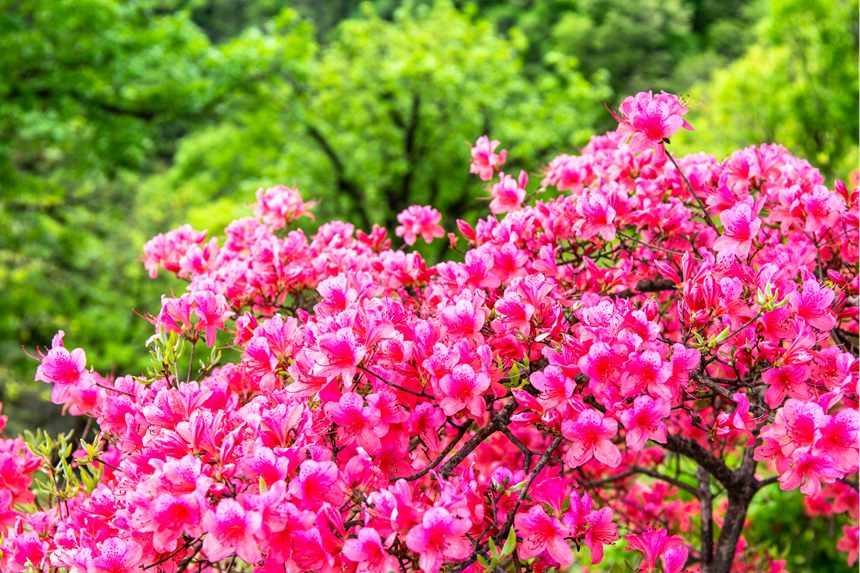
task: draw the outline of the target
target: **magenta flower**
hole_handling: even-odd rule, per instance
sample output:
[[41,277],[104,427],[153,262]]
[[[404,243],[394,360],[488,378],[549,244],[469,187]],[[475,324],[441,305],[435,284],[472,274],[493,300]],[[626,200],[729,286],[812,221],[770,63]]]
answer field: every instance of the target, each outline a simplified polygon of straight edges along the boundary
[[549,365],[544,370],[533,373],[530,378],[531,385],[542,392],[537,398],[544,409],[549,409],[557,406],[572,396],[576,386],[575,380],[565,375],[561,367],[554,365]]
[[358,530],[357,537],[348,539],[344,543],[342,550],[344,556],[349,560],[358,564],[357,573],[385,573],[398,568],[396,560],[386,552],[379,534],[376,530],[370,527],[363,527]]
[[143,551],[141,546],[133,540],[111,537],[98,544],[96,555],[87,565],[87,573],[131,573],[139,570],[138,566],[141,561]]
[[809,375],[809,368],[804,365],[793,364],[771,368],[764,371],[761,376],[763,381],[768,385],[765,395],[765,400],[770,409],[778,409],[787,395],[802,400],[810,398],[806,382]]
[[574,468],[583,465],[594,457],[602,463],[610,467],[617,467],[621,462],[622,458],[619,450],[611,440],[617,433],[618,426],[615,420],[605,417],[596,410],[588,409],[581,413],[576,421],[570,420],[564,420],[562,427],[562,433],[571,443],[564,460]]
[[720,215],[724,233],[714,243],[714,249],[719,257],[730,256],[736,256],[744,260],[749,253],[753,240],[757,237],[762,221],[753,210],[752,206],[746,203],[739,203],[730,209],[723,211]]
[[473,416],[481,416],[485,410],[483,395],[490,385],[490,378],[482,372],[476,372],[469,364],[459,364],[453,368],[452,372],[442,377],[438,384],[443,393],[439,405],[447,416],[453,415],[466,407]]
[[260,552],[254,536],[261,526],[262,520],[260,514],[254,511],[247,511],[236,501],[232,499],[221,499],[215,511],[209,510],[203,518],[203,528],[206,533],[203,545],[203,552],[210,561],[218,561],[230,555],[235,554],[248,563],[253,564],[260,560]]
[[606,196],[598,192],[584,195],[576,208],[578,214],[581,218],[573,225],[579,238],[589,239],[597,235],[608,242],[614,240],[616,235],[616,227],[614,223],[616,216],[616,211],[609,203]]
[[682,538],[678,536],[668,536],[666,529],[648,530],[640,534],[630,534],[625,536],[628,542],[628,550],[639,550],[645,557],[645,567],[642,573],[648,573],[657,570],[657,559],[662,559],[664,573],[678,573],[684,567],[688,554],[688,550]]
[[498,154],[494,153],[500,142],[496,140],[489,140],[488,136],[485,135],[478,138],[475,145],[471,149],[471,154],[472,158],[470,168],[470,173],[477,174],[484,181],[489,181],[493,176],[494,172],[504,164],[506,157],[506,150],[501,150]]
[[821,482],[830,483],[843,474],[835,467],[832,457],[825,455],[817,455],[802,451],[798,451],[792,457],[791,465],[788,471],[782,473],[779,478],[780,489],[787,491],[800,487],[800,491],[807,495],[817,495],[821,490]]
[[289,492],[292,497],[308,504],[318,504],[323,501],[336,505],[343,497],[339,479],[338,468],[336,464],[328,461],[318,462],[311,460],[305,460],[299,468],[299,475],[289,483]]
[[819,330],[828,331],[832,329],[836,323],[836,319],[830,307],[835,297],[834,291],[828,288],[822,288],[815,279],[804,280],[802,291],[789,294],[789,301],[791,308],[795,311],[797,316],[803,319],[811,326]]
[[441,218],[439,211],[429,206],[421,206],[413,205],[408,208],[397,215],[397,220],[400,224],[395,230],[396,235],[403,238],[404,242],[409,245],[414,245],[419,234],[426,243],[430,243],[436,238],[440,238],[445,236],[445,232],[443,228],[440,224]]
[[517,179],[500,172],[500,182],[493,185],[490,192],[492,199],[489,206],[491,213],[496,214],[500,214],[515,210],[520,208],[526,196],[526,185],[528,181],[528,175],[522,170]]
[[602,561],[604,554],[603,546],[614,542],[619,539],[617,527],[613,521],[613,513],[610,508],[605,507],[600,510],[591,511],[586,518],[588,528],[586,531],[584,543],[591,550],[591,559],[592,565],[597,565]]
[[42,357],[41,362],[36,371],[35,379],[53,385],[51,393],[52,401],[56,404],[62,404],[70,399],[72,392],[84,376],[86,369],[86,357],[83,349],[77,348],[69,352],[63,345],[63,337],[65,333],[61,330],[54,336],[51,349]]
[[557,519],[547,515],[542,506],[536,504],[526,513],[518,513],[515,518],[516,531],[523,537],[522,543],[518,546],[519,556],[523,559],[530,559],[539,555],[545,551],[562,567],[570,564],[573,558],[571,549],[565,539],[568,534],[567,528]]
[[417,525],[410,530],[406,537],[406,545],[413,551],[419,553],[419,566],[424,573],[437,573],[445,561],[454,561],[466,559],[471,551],[471,542],[464,536],[471,526],[469,519],[458,519],[452,516],[446,509],[435,507],[425,512],[421,524]]
[[357,366],[361,363],[366,351],[364,346],[360,344],[354,332],[348,327],[344,327],[335,332],[324,334],[318,340],[319,351],[310,353],[316,365],[315,375],[324,377],[330,380],[340,376],[347,387],[351,386],[357,370]]
[[630,150],[635,153],[659,146],[682,128],[693,130],[692,126],[682,117],[689,111],[674,94],[663,92],[656,95],[650,91],[638,93],[634,96],[627,97],[621,104],[619,108],[619,115],[613,114],[619,123],[617,131],[624,137],[630,137]]
[[212,347],[215,343],[216,331],[224,328],[225,321],[234,314],[223,294],[216,294],[210,291],[199,291],[194,293],[194,313],[198,318],[198,325],[203,327],[205,334],[205,341],[207,346]]
[[338,425],[337,432],[338,445],[347,445],[356,442],[370,454],[374,454],[378,452],[381,446],[380,437],[385,435],[388,430],[388,425],[380,422],[381,414],[379,409],[364,404],[364,399],[358,394],[351,392],[347,392],[340,398],[339,402],[326,404],[326,411],[330,419]]
[[666,443],[667,433],[663,420],[670,415],[671,406],[664,400],[659,398],[655,399],[647,395],[637,397],[631,407],[622,411],[619,416],[627,431],[626,439],[627,445],[633,451],[641,450],[649,438],[660,443]]

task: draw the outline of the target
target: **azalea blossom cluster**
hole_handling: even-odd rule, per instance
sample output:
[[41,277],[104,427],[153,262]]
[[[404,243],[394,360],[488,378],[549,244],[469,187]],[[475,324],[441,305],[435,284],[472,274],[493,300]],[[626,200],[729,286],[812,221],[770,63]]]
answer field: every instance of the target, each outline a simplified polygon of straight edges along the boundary
[[[48,466],[16,440],[0,442],[1,569],[99,573],[208,571],[335,572],[544,570],[577,562],[598,571],[609,547],[626,547],[631,569],[642,571],[782,571],[785,563],[748,546],[743,535],[748,507],[762,488],[800,489],[810,515],[837,516],[844,530],[837,546],[852,563],[858,551],[858,271],[858,191],[838,181],[829,189],[818,171],[775,144],[742,149],[723,160],[703,153],[675,159],[666,143],[685,123],[685,106],[672,94],[648,92],[624,100],[617,130],[594,138],[579,154],[554,158],[529,201],[525,172],[516,179],[500,171],[507,154],[485,135],[473,147],[471,170],[490,185],[491,215],[474,223],[455,221],[461,238],[450,233],[451,258],[430,266],[417,251],[393,249],[386,229],[358,230],[346,222],[327,222],[309,236],[294,224],[312,208],[295,190],[280,186],[259,191],[255,216],[232,222],[220,240],[186,226],[154,238],[145,248],[145,266],[153,276],[162,269],[187,281],[185,293],[163,297],[160,311],[151,317],[153,369],[145,375],[104,377],[88,369],[84,350],[65,348],[61,331],[41,357],[36,378],[52,385],[52,401],[94,422],[74,464],[97,469],[99,479],[66,494],[51,488],[37,506],[28,490],[33,473]],[[445,237],[442,215],[431,206],[413,206],[397,216],[396,234],[408,245]]]

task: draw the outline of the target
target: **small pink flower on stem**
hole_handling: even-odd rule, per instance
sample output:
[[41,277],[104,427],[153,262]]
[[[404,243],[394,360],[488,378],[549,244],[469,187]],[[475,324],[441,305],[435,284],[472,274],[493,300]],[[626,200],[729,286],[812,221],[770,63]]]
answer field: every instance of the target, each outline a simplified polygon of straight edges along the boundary
[[472,545],[464,535],[472,525],[468,519],[458,519],[453,516],[444,508],[433,507],[424,513],[421,524],[417,525],[410,530],[406,537],[406,545],[413,551],[419,554],[419,566],[424,573],[437,573],[445,561],[453,561],[466,559],[470,554]]
[[562,433],[571,443],[564,460],[573,467],[581,466],[593,458],[610,467],[617,467],[621,462],[622,458],[617,446],[610,441],[617,433],[618,426],[615,420],[603,416],[599,411],[588,409],[581,413],[577,420],[564,420],[562,427]]
[[627,97],[621,104],[619,108],[619,115],[613,114],[619,123],[617,131],[624,137],[630,137],[630,150],[635,153],[659,146],[682,128],[693,130],[692,126],[682,117],[689,111],[680,101],[676,95],[664,92],[655,95],[650,91],[638,93],[634,96]]
[[521,207],[526,195],[526,185],[528,181],[528,175],[522,170],[517,179],[503,173],[500,174],[500,182],[493,185],[490,192],[492,199],[489,206],[490,210],[493,214],[500,214],[515,210]]
[[470,173],[477,174],[484,181],[489,181],[493,176],[494,172],[504,164],[506,157],[506,150],[501,150],[498,154],[494,153],[500,142],[496,140],[491,140],[485,135],[478,138],[475,145],[471,149],[471,154],[472,158],[470,168]]
[[440,226],[441,216],[440,212],[429,206],[421,206],[413,205],[397,215],[397,220],[400,224],[395,230],[396,235],[403,238],[404,242],[409,245],[414,245],[419,235],[428,244],[437,238],[445,237],[445,230]]
[[642,571],[646,573],[657,570],[657,560],[662,558],[665,573],[679,573],[686,562],[688,550],[681,536],[668,536],[666,529],[659,530],[648,530],[640,534],[630,534],[625,536],[628,542],[628,550],[637,550],[643,553],[645,560],[645,567]]
[[720,219],[723,226],[723,233],[714,243],[714,248],[719,257],[730,256],[736,256],[742,259],[746,258],[749,253],[753,240],[757,237],[762,221],[754,211],[752,206],[746,203],[739,203],[730,209],[723,211],[720,215]]
[[260,529],[262,521],[260,514],[254,511],[247,511],[236,501],[232,499],[222,499],[214,511],[209,510],[203,519],[203,528],[206,533],[203,544],[203,552],[210,561],[218,561],[234,553],[248,563],[253,564],[260,560],[260,553],[254,534]]
[[548,516],[541,505],[535,505],[526,513],[518,513],[515,518],[516,531],[523,537],[523,541],[518,547],[519,556],[523,559],[529,559],[537,556],[545,551],[562,567],[570,564],[573,560],[572,551],[565,539],[568,534],[568,530],[558,519]]
[[627,431],[626,441],[629,448],[634,451],[642,450],[648,438],[660,443],[665,443],[667,438],[667,431],[663,420],[669,416],[671,408],[668,402],[659,398],[655,399],[647,395],[637,397],[631,407],[620,412],[620,419]]

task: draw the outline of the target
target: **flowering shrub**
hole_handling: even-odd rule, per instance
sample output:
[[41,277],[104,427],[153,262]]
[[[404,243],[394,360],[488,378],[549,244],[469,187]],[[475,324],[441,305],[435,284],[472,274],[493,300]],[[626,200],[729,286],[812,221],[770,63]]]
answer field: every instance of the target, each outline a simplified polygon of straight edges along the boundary
[[[36,378],[52,385],[52,401],[93,422],[79,439],[38,437],[0,442],[0,523],[5,529],[1,569],[98,573],[207,571],[330,572],[536,570],[602,562],[606,546],[625,540],[632,570],[712,572],[782,570],[783,562],[747,546],[743,538],[747,509],[761,488],[800,489],[812,514],[844,515],[839,547],[853,563],[858,545],[857,191],[838,181],[830,190],[816,169],[773,144],[739,150],[723,161],[704,154],[674,159],[667,139],[684,126],[685,107],[673,95],[647,93],[623,102],[617,131],[596,137],[579,153],[551,161],[536,196],[527,194],[525,173],[515,179],[499,171],[506,155],[484,136],[472,151],[472,171],[491,184],[493,215],[448,235],[452,250],[463,240],[462,256],[429,267],[417,252],[394,248],[384,228],[360,231],[343,222],[326,222],[310,237],[293,225],[311,209],[292,188],[260,190],[254,217],[233,221],[221,242],[186,226],[154,238],[145,249],[149,273],[165,270],[188,280],[184,294],[164,297],[149,340],[154,366],[146,375],[106,377],[87,369],[83,349],[66,350],[61,331],[41,357]],[[429,206],[412,206],[400,215],[396,233],[408,245],[445,236],[440,213]]]

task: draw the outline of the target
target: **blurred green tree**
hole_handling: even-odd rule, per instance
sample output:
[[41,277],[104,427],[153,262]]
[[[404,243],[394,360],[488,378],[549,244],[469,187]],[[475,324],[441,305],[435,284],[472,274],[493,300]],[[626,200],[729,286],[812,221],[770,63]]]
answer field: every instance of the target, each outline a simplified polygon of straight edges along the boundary
[[701,137],[686,139],[692,150],[707,149],[727,152],[740,147],[763,142],[778,142],[823,170],[829,176],[845,178],[849,171],[858,168],[858,0],[767,0],[767,9],[755,29],[755,41],[738,60],[714,73],[712,80],[693,89],[692,108],[695,113],[691,120],[702,132]]
[[[200,130],[182,141],[173,167],[144,186],[153,197],[169,190],[175,203],[196,205],[192,219],[224,224],[235,213],[222,209],[259,186],[279,183],[299,185],[307,197],[321,200],[319,211],[326,217],[336,214],[368,228],[373,223],[392,225],[396,213],[412,203],[432,203],[445,213],[449,223],[475,207],[477,183],[468,173],[468,144],[485,132],[504,142],[514,156],[535,166],[553,154],[585,142],[598,118],[605,114],[600,105],[610,94],[600,75],[590,81],[578,71],[575,60],[555,53],[547,62],[549,71],[533,79],[523,74],[524,37],[515,33],[508,38],[494,31],[492,24],[456,10],[448,1],[396,11],[393,21],[385,20],[368,8],[362,18],[342,21],[330,44],[307,59],[292,58],[290,72],[262,76],[257,91],[266,95],[219,125]],[[295,28],[282,29],[291,12],[286,12],[261,33],[253,30],[222,46],[223,55],[259,65],[284,59],[281,43],[296,34]]]

